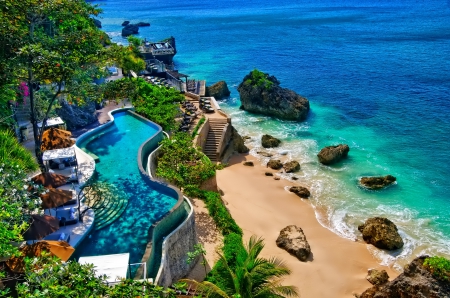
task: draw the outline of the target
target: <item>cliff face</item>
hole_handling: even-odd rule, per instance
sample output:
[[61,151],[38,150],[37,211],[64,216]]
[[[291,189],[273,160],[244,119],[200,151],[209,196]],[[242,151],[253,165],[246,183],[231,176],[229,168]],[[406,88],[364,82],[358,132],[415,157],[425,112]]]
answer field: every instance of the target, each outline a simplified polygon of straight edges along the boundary
[[280,83],[275,77],[259,71],[258,70],[254,70],[247,75],[246,75],[241,83],[238,87],[242,104],[241,109],[253,112],[275,117],[286,120],[300,121],[305,120],[310,108],[308,100],[293,91],[289,89],[280,87]]

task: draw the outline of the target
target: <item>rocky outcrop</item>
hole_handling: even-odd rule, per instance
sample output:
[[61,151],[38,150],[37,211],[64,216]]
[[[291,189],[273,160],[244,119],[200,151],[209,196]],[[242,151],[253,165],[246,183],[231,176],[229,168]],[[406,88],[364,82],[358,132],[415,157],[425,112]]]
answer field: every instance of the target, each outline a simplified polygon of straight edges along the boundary
[[130,21],[124,21],[122,24],[122,26],[126,26],[131,23],[130,22]]
[[137,22],[139,23],[135,24],[136,26],[141,27],[149,27],[150,25],[150,23],[146,22]]
[[97,121],[96,113],[95,104],[94,102],[89,102],[82,106],[78,106],[75,104],[70,104],[64,100],[60,102],[61,107],[57,109],[56,108],[56,112],[66,124],[68,130],[72,130],[83,127],[96,121]]
[[380,217],[368,218],[363,225],[358,226],[358,230],[362,233],[364,241],[377,247],[378,248],[389,250],[393,250],[401,248],[404,244],[403,240],[399,234],[396,226],[393,222],[386,218]]
[[98,28],[102,28],[102,24],[100,20],[97,19],[93,19],[94,25]]
[[253,168],[254,164],[252,161],[246,161],[242,164],[245,166],[252,166]]
[[293,186],[289,188],[289,191],[294,193],[298,196],[302,198],[306,199],[310,197],[310,192],[307,188],[300,186]]
[[265,176],[273,176],[273,173],[269,172],[265,172]]
[[302,229],[294,225],[289,225],[280,231],[280,233],[276,241],[277,246],[287,251],[291,254],[295,256],[301,261],[306,261],[310,255],[311,251],[309,244],[307,241]]
[[375,190],[384,188],[392,184],[396,181],[396,177],[395,177],[391,175],[386,175],[388,176],[372,177],[362,177],[360,180],[361,185],[369,189]]
[[340,144],[336,146],[329,146],[322,149],[318,154],[319,162],[325,165],[329,165],[337,162],[346,157],[347,157],[349,150],[350,150],[348,145],[342,144]]
[[274,160],[272,159],[268,161],[267,166],[267,167],[271,168],[275,170],[278,170],[282,168],[283,166],[283,165],[280,160]]
[[259,71],[255,69],[247,75],[244,78],[238,87],[241,101],[241,109],[251,112],[272,116],[282,119],[287,120],[301,121],[306,119],[308,113],[310,108],[308,100],[293,91],[292,90],[280,87],[280,83],[275,77]]
[[227,83],[224,81],[220,81],[210,86],[206,87],[206,92],[205,96],[209,97],[213,97],[216,99],[221,99],[227,97],[229,97],[231,93],[230,92],[228,88]]
[[233,150],[239,153],[247,153],[249,152],[249,148],[244,144],[244,140],[235,128],[232,125],[232,133],[231,140],[233,143]]
[[300,165],[297,161],[293,160],[293,161],[286,162],[283,166],[284,169],[286,173],[291,173],[296,172],[300,170]]
[[263,147],[266,148],[270,148],[277,147],[280,145],[281,141],[278,139],[270,135],[266,134],[262,136],[261,141]]
[[389,281],[389,276],[385,270],[368,269],[368,274],[366,278],[372,285],[382,285]]
[[415,259],[409,264],[404,267],[404,272],[392,281],[380,285],[376,285],[368,289],[357,297],[360,298],[450,298],[450,281],[446,281],[440,280],[435,277],[423,266],[426,256],[422,256]]
[[122,30],[122,36],[125,37],[126,37],[133,34],[138,34],[139,32],[139,26],[132,24],[127,24]]

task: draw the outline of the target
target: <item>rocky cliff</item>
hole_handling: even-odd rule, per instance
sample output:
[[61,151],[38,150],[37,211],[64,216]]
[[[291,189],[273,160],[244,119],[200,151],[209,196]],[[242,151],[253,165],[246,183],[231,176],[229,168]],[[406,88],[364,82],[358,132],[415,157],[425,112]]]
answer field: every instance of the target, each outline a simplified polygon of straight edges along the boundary
[[427,256],[422,256],[415,259],[409,264],[404,267],[404,272],[395,279],[389,282],[380,285],[376,285],[368,289],[358,296],[358,298],[450,298],[450,280],[442,280],[437,278],[425,268],[423,264]]
[[280,82],[274,77],[255,69],[246,76],[238,87],[242,106],[241,109],[251,112],[272,116],[282,119],[287,120],[301,121],[306,119],[308,113],[310,108],[308,100],[293,91],[289,89],[280,87]]
[[221,99],[230,96],[230,92],[228,88],[227,83],[224,81],[220,81],[210,86],[206,87],[206,92],[205,96],[209,97],[213,97],[216,99]]

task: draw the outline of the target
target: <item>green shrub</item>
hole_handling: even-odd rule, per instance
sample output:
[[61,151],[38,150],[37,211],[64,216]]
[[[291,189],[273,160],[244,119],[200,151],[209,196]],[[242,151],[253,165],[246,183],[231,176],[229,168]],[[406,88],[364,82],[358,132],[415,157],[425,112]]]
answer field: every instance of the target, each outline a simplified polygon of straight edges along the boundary
[[435,257],[426,258],[423,264],[426,269],[433,274],[436,278],[447,281],[450,281],[450,260],[447,259],[443,257],[433,256]]
[[199,121],[195,127],[192,133],[192,137],[195,137],[197,135],[198,131],[202,125],[206,120],[205,116],[203,116]]
[[188,133],[180,132],[173,135],[171,139],[164,139],[161,143],[160,154],[157,160],[157,167],[156,174],[181,188],[198,187],[205,181],[215,175],[216,166],[201,152],[192,146],[192,138]]
[[250,74],[250,78],[245,81],[245,84],[248,84],[254,86],[260,87],[264,87],[265,89],[270,90],[273,86],[273,82],[268,79],[268,74],[262,72],[256,69],[254,69]]

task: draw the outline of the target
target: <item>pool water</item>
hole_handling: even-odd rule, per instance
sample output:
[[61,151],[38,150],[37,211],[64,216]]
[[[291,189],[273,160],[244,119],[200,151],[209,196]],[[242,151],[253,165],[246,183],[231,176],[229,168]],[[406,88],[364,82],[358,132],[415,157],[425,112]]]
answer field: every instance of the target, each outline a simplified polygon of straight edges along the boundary
[[158,132],[158,128],[150,122],[146,122],[125,111],[113,114],[115,119],[112,125],[98,133],[95,138],[90,138],[78,144],[79,148],[84,148],[98,156],[100,161],[96,165],[96,175],[98,180],[113,185],[123,195],[127,196],[128,206],[119,218],[109,225],[99,230],[92,232],[81,244],[76,250],[75,257],[125,253],[130,253],[130,263],[140,262],[145,251],[147,243],[151,240],[148,234],[151,225],[161,219],[177,202],[176,198],[161,193],[152,188],[147,180],[143,179],[139,170],[137,159],[138,150],[142,143]]

